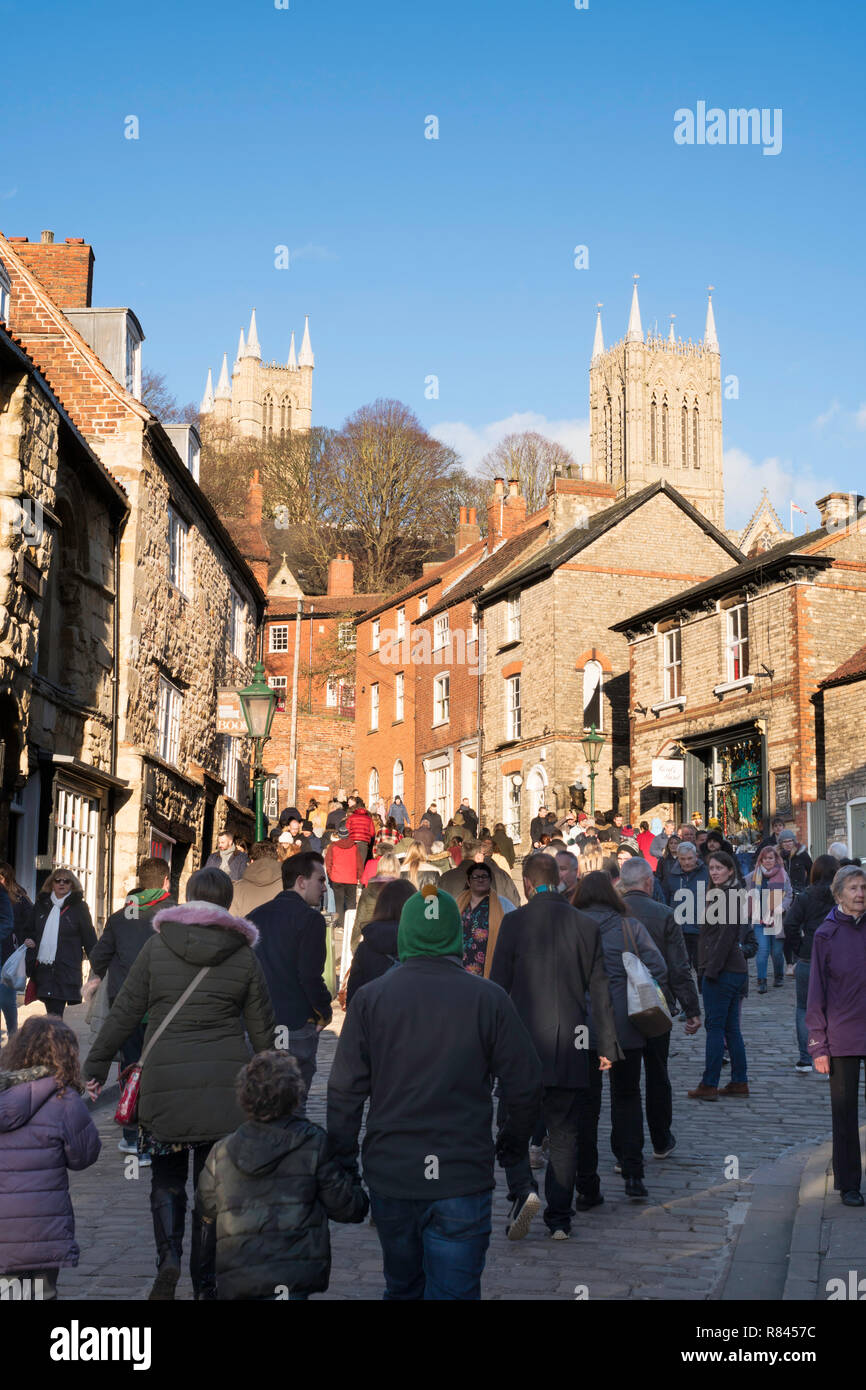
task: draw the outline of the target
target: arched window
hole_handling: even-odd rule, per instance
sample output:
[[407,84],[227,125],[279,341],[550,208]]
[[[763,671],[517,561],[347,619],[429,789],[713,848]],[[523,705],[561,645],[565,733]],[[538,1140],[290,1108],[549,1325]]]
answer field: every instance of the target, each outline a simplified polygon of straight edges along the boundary
[[693,464],[696,469],[700,467],[700,435],[699,412],[697,403],[695,403],[693,410]]
[[291,402],[289,397],[285,396],[281,399],[280,408],[280,433],[283,437],[291,432]]
[[669,462],[669,413],[667,400],[665,399],[662,405],[662,461],[663,465],[667,466]]
[[688,468],[688,452],[689,430],[688,408],[686,403],[684,403],[681,412],[681,465],[683,469]]
[[273,398],[270,394],[266,394],[263,400],[263,438],[268,439],[273,435],[274,411],[274,405]]
[[606,482],[613,482],[613,452],[612,429],[612,411],[610,394],[606,393],[604,409],[604,445]]
[[650,409],[650,452],[651,460],[654,465],[658,463],[658,407],[655,394],[653,394]]
[[399,759],[395,761],[392,774],[392,799],[397,796],[403,798],[404,792],[404,769],[402,761]]
[[368,782],[368,808],[373,808],[379,796],[379,777],[377,768],[373,767],[370,771]]
[[602,715],[603,711],[602,696],[602,665],[596,660],[590,660],[585,665],[583,675],[583,720],[584,728],[588,729],[594,724],[598,732],[602,731]]

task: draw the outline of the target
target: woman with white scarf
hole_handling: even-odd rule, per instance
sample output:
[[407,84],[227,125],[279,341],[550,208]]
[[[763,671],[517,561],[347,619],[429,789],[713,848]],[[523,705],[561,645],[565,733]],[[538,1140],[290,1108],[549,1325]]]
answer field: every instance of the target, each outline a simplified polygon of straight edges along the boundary
[[55,868],[46,880],[36,900],[32,935],[35,945],[27,952],[27,974],[35,983],[36,996],[44,1003],[47,1013],[62,1017],[67,1004],[80,1004],[82,989],[82,963],[96,945],[96,935],[80,882],[68,868]]

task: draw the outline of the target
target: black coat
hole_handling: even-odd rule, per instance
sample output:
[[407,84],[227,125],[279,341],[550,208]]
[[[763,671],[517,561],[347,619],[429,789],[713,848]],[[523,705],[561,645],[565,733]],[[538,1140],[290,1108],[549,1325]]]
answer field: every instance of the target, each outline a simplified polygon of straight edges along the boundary
[[331,1071],[328,1089],[328,1134],[343,1165],[354,1168],[365,1101],[370,1099],[363,1150],[364,1179],[372,1191],[387,1197],[428,1200],[476,1194],[494,1187],[494,1144],[492,1132],[492,1079],[497,1076],[509,1119],[495,1149],[504,1161],[520,1159],[534,1128],[542,1096],[541,1067],[531,1041],[510,1000],[497,984],[466,971],[457,957],[412,957],[360,990],[347,1011]]
[[783,865],[788,875],[794,895],[803,894],[810,885],[810,878],[813,862],[804,846],[798,849],[794,854],[788,857],[781,855]]
[[39,893],[34,907],[31,938],[36,942],[36,948],[27,949],[26,964],[28,976],[35,980],[36,992],[39,999],[53,998],[71,1003],[81,1003],[83,958],[89,955],[97,941],[89,909],[81,892],[72,890],[61,907],[57,947],[53,964],[38,963],[38,949],[52,905],[51,894]]
[[829,882],[812,884],[803,893],[796,897],[784,916],[783,923],[786,940],[801,961],[810,961],[815,931],[826,919],[835,904]]
[[629,914],[643,923],[665,961],[668,977],[664,992],[672,1012],[676,1000],[690,1018],[701,1017],[700,1004],[686,949],[681,927],[676,923],[672,909],[639,890],[631,890],[623,893],[623,899]]
[[318,1126],[297,1117],[268,1122],[250,1120],[212,1148],[197,1186],[196,1207],[201,1215],[216,1222],[216,1271],[219,1300],[239,1300],[272,1297],[281,1286],[288,1292],[318,1292],[328,1288],[331,1260],[328,1221],[360,1223],[366,1214],[369,1200],[360,1184],[328,1155],[326,1133]]
[[593,1015],[597,1020],[599,1054],[614,1062],[623,1056],[618,1044],[611,997],[603,961],[598,925],[584,913],[575,909],[557,893],[536,894],[527,905],[503,916],[489,978],[508,992],[531,1037],[542,1064],[545,1087],[580,1088],[588,1086],[588,1045],[578,1046],[577,1028],[588,1027],[587,994],[591,998]]
[[177,904],[168,896],[151,906],[140,909],[130,900],[108,918],[104,929],[90,955],[91,971],[101,979],[108,975],[107,990],[109,1005],[113,1003],[140,951],[153,934],[153,919],[157,912]]
[[250,913],[250,920],[258,929],[259,937],[255,950],[266,979],[277,1023],[291,1030],[297,1030],[315,1016],[328,1023],[332,1017],[331,998],[323,979],[326,956],[326,924],[322,914],[307,904],[293,888],[282,892]]
[[359,988],[384,974],[398,963],[398,921],[386,921],[372,920],[365,925],[360,943],[352,961],[346,993],[347,1008]]
[[427,819],[430,827],[433,832],[433,840],[441,840],[443,836],[443,824],[442,819],[438,812],[432,811],[426,811],[421,819]]

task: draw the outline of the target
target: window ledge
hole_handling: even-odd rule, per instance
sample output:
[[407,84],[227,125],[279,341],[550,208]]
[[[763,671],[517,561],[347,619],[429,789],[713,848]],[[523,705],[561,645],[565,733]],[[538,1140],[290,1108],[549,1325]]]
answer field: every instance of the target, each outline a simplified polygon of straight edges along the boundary
[[499,654],[511,650],[519,645],[522,639],[518,637],[519,638],[510,639],[501,645],[497,647],[497,654]]
[[392,721],[392,727],[400,725],[404,723],[404,718],[399,718]]
[[682,696],[656,703],[650,707],[651,712],[658,717],[658,715],[669,710],[685,708],[687,701],[687,697]]
[[756,678],[753,674],[734,681],[721,683],[713,688],[713,694],[720,699],[727,693],[743,690],[750,690],[754,685]]

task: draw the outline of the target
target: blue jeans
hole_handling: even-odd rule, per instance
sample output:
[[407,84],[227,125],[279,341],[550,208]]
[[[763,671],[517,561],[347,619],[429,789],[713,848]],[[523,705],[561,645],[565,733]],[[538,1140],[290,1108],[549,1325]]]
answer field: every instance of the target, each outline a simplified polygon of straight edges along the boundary
[[370,1190],[371,1213],[382,1248],[386,1286],[384,1300],[445,1300],[480,1301],[480,1283],[491,1232],[492,1191],[436,1200],[390,1198]]
[[286,1051],[296,1059],[305,1089],[305,1094],[302,1104],[297,1107],[295,1114],[300,1118],[305,1118],[308,1095],[317,1069],[317,1051],[319,1043],[319,1032],[315,1023],[307,1022],[301,1028],[289,1031]]
[[17,998],[16,991],[9,985],[4,982],[0,982],[0,1009],[3,1015],[9,1037],[17,1031],[18,1024],[17,1015]]
[[714,982],[703,976],[702,987],[705,1012],[706,1041],[705,1068],[701,1084],[717,1088],[721,1073],[722,1059],[726,1039],[731,1061],[731,1081],[735,1083],[747,1082],[746,1052],[739,1022],[740,1002],[748,979],[745,973],[723,971]]
[[758,942],[758,951],[755,958],[757,977],[759,981],[767,979],[767,967],[771,949],[773,962],[775,979],[784,978],[785,966],[783,937],[775,935],[757,923],[754,928],[756,938]]
[[800,1063],[812,1065],[812,1059],[807,1047],[808,1035],[808,1030],[806,1026],[806,1011],[810,972],[810,962],[798,960],[795,965],[796,1008],[795,1021]]

